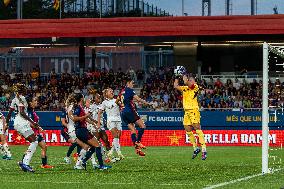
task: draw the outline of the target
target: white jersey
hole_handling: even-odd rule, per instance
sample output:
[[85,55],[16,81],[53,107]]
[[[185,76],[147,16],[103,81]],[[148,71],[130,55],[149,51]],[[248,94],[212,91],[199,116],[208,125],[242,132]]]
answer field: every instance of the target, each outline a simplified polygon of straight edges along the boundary
[[14,98],[11,103],[10,108],[14,110],[16,115],[17,116],[15,117],[20,116],[20,107],[22,106],[26,108],[24,110],[27,115],[27,110],[28,104],[24,96],[20,95],[19,98],[17,97]]
[[67,109],[67,115],[69,119],[68,120],[68,125],[67,123],[68,129],[68,133],[73,132],[71,131],[75,131],[75,126],[74,122],[68,115],[69,112],[73,110],[73,104],[71,104]]
[[107,121],[109,122],[113,122],[113,121],[117,122],[121,122],[120,109],[118,105],[116,103],[116,99],[107,99],[103,101],[101,105],[100,109],[106,112],[107,116]]
[[24,111],[27,115],[27,109],[28,105],[26,100],[24,96],[20,95],[18,99],[18,97],[15,97],[12,101],[10,108],[14,110],[16,115],[15,114],[14,125],[14,129],[20,134],[26,138],[34,133],[30,125],[30,122],[24,118],[20,115],[20,107],[24,107]]
[[[98,115],[99,111],[101,108],[101,104],[97,104],[93,103],[88,110],[88,112],[91,112],[92,114],[92,118],[97,121],[98,121]],[[100,123],[102,126],[104,122],[103,121],[103,115],[101,115],[100,122]]]

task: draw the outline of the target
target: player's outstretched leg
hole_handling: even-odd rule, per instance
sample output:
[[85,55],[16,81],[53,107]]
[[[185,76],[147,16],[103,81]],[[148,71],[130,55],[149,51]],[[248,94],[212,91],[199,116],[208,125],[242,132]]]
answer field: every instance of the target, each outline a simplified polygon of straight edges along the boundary
[[101,138],[104,143],[107,151],[111,150],[111,148],[112,148],[108,138],[108,136],[105,131],[106,130],[100,130],[99,134],[100,136],[100,140]]
[[47,154],[47,148],[46,144],[43,139],[41,135],[38,136],[38,141],[39,143],[38,144],[41,148],[42,149],[41,153],[42,163],[41,168],[47,169],[51,169],[55,167],[52,167],[54,166],[48,165]]
[[77,146],[77,143],[71,143],[71,147],[70,145],[66,154],[66,158],[65,156],[64,160],[66,164],[71,164],[71,162],[70,157],[73,151]]
[[33,168],[29,165],[33,155],[36,150],[36,149],[38,145],[38,141],[36,141],[36,136],[34,134],[30,135],[30,136],[26,138],[30,143],[30,144],[23,158],[23,161],[18,163],[20,164],[19,165],[23,171],[28,172],[34,172]]
[[6,140],[6,136],[3,132],[3,129],[0,129],[0,142],[3,144],[0,144],[0,152],[3,156],[2,159],[9,160],[13,159],[12,158],[12,155],[10,151],[9,147]]
[[[111,128],[111,132],[113,137],[113,144],[114,148],[117,153],[118,157],[118,161],[124,159],[124,156],[122,154],[120,144],[120,140],[121,130],[117,129],[121,127],[120,126],[116,127],[115,124],[117,123],[112,123],[112,126],[109,128]],[[118,124],[120,124],[119,122]]]
[[193,150],[193,152],[192,159],[196,158],[196,157],[200,152],[201,151],[197,146],[196,141],[194,135],[192,131],[188,132],[187,133],[187,134],[191,143],[193,147],[194,152]]
[[146,148],[141,142],[144,132],[144,131],[146,127],[142,119],[140,117],[136,122],[137,125],[139,126],[137,138],[135,143],[136,149],[136,153],[141,156],[145,156],[146,154],[140,149],[146,149]]
[[12,160],[12,155],[10,151],[9,147],[7,143],[4,143],[3,146],[3,150],[4,154],[2,158],[6,160]]
[[146,149],[146,145],[145,147],[141,142],[145,129],[146,128],[139,128],[138,131],[137,139],[137,143],[136,144],[142,149]]
[[196,132],[197,133],[199,137],[199,141],[201,145],[202,149],[202,160],[205,160],[207,157],[206,143],[205,140],[204,135],[202,131],[203,130],[197,129]]
[[78,170],[83,169],[85,168],[83,166],[82,168],[82,163],[84,158],[85,158],[87,151],[88,150],[82,149],[81,150],[79,156],[74,167],[74,169],[80,169]]
[[142,151],[138,144],[137,139],[136,128],[135,130],[134,124],[129,124],[129,128],[131,131],[131,138],[133,145],[134,145],[136,154],[138,154],[140,156],[145,156],[145,153],[143,152]]

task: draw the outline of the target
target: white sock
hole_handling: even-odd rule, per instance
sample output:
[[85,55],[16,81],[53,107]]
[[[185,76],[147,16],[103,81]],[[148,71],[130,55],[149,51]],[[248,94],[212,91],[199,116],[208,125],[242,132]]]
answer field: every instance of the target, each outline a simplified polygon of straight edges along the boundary
[[0,144],[0,151],[1,155],[5,155],[5,153],[4,148],[2,144]]
[[7,156],[10,157],[12,156],[9,148],[7,143],[6,142],[3,146],[3,148]]
[[114,138],[113,141],[114,147],[117,153],[118,153],[122,152],[120,151],[120,147],[119,138]]
[[93,166],[96,165],[97,165],[96,159],[95,158],[93,153],[90,159]]
[[36,150],[36,149],[38,145],[38,141],[37,141],[30,143],[30,144],[23,159],[23,164],[29,165],[33,155]]
[[86,155],[86,151],[87,152],[85,149],[81,149],[79,156],[76,163],[76,166],[80,166],[82,162]]
[[112,143],[112,147],[109,151],[109,153],[113,154],[113,153],[115,149],[114,144],[114,140]]

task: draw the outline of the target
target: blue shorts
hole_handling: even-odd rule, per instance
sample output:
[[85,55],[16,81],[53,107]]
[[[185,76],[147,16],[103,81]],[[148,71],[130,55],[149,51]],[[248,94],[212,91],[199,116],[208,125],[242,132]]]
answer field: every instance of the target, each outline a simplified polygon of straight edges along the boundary
[[121,117],[124,123],[129,124],[134,124],[138,119],[139,121],[140,117],[136,111],[124,111],[121,113]]
[[78,139],[85,143],[87,143],[87,141],[95,137],[89,132],[87,128],[76,128],[76,131],[75,132]]
[[66,130],[64,129],[62,129],[61,132],[61,134],[66,141],[68,141],[70,138]]

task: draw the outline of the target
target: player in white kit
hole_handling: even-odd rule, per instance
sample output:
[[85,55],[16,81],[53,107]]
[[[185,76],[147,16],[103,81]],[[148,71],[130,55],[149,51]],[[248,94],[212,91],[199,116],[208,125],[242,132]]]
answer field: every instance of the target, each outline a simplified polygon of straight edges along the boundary
[[[100,110],[98,114],[98,120],[97,127],[100,127],[102,123],[101,122],[101,118],[104,110],[106,112],[107,116],[107,128],[111,131],[113,138],[113,145],[116,152],[120,160],[125,158],[124,157],[121,151],[120,144],[119,140],[122,132],[122,124],[119,105],[117,103],[116,99],[114,99],[114,94],[112,88],[107,88],[109,89],[104,90],[104,95],[105,99],[102,103],[100,107]],[[113,152],[113,148],[108,154],[109,158],[111,158],[112,160]]]
[[17,84],[13,86],[13,88],[16,94],[15,93],[15,98],[13,99],[7,117],[6,122],[7,126],[9,122],[11,117],[12,112],[15,111],[14,128],[17,132],[23,136],[24,138],[30,142],[30,144],[21,162],[18,163],[21,169],[26,172],[34,172],[33,168],[30,166],[30,162],[34,153],[35,152],[38,145],[37,137],[36,136],[33,131],[31,127],[38,128],[39,128],[39,125],[30,118],[27,114],[27,109],[28,105],[26,100],[24,96],[23,95],[25,91],[25,86],[21,84]]
[[12,156],[8,145],[6,139],[6,135],[8,128],[4,115],[0,112],[0,143],[1,141],[0,148],[0,152],[3,156],[2,157],[2,159],[8,160],[11,160],[12,158]]
[[[102,99],[100,94],[98,93],[97,93],[94,95],[94,99],[92,100],[88,110],[92,115],[92,118],[97,124],[98,120],[98,115],[100,108],[101,110],[101,105]],[[104,123],[102,115],[100,121],[101,124],[99,130],[96,125],[97,134],[93,134],[98,138],[99,141],[101,139],[104,143],[106,147],[106,149],[108,152],[111,148],[110,141],[109,143],[108,137],[105,130]],[[88,126],[92,126],[88,129],[92,129],[94,133],[94,127],[92,125],[88,124]]]
[[89,146],[78,139],[75,132],[75,127],[73,115],[73,108],[76,102],[76,101],[73,94],[71,94],[66,101],[65,106],[66,104],[66,110],[69,122],[67,123],[67,127],[68,131],[67,132],[71,140],[77,143],[78,144],[77,148],[81,148],[81,150],[78,150],[79,154],[79,158],[77,159],[76,164],[74,167],[74,169],[83,169],[83,167],[81,165],[81,158],[82,160],[85,156],[89,148]]
[[[87,127],[90,132],[99,140],[102,140],[105,145],[107,151],[110,151],[112,147],[111,146],[109,141],[108,136],[105,130],[105,128],[103,124],[104,123],[103,118],[102,116],[100,121],[101,125],[100,128],[98,128],[92,124],[87,124]],[[85,111],[91,113],[91,117],[94,122],[97,123],[98,117],[98,115],[100,108],[102,100],[101,95],[98,93],[97,93],[92,96],[94,96],[93,99],[87,100],[86,101],[86,106]],[[108,163],[111,161],[106,155],[105,160],[105,162]],[[101,146],[102,152],[102,154],[105,154],[105,150],[104,150],[103,146]]]

